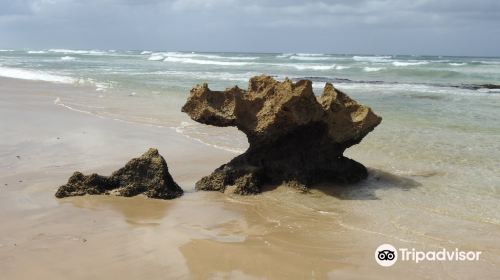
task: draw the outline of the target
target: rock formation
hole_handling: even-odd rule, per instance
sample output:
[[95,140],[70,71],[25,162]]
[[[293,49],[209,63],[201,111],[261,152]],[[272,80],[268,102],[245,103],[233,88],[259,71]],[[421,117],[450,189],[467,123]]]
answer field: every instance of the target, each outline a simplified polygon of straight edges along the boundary
[[159,154],[157,149],[150,149],[138,158],[134,158],[127,163],[124,167],[112,173],[111,177],[96,174],[86,175],[76,171],[69,179],[67,184],[60,187],[54,196],[59,198],[71,196],[79,196],[87,194],[93,195],[100,194],[113,194],[128,197],[143,194],[150,198],[171,199],[181,196],[184,192],[174,181],[169,173],[167,164],[163,157]]
[[358,143],[381,122],[381,118],[373,113],[370,108],[359,104],[340,91],[334,88],[332,84],[327,83],[321,96],[317,98],[313,93],[311,80],[301,80],[294,83],[287,79],[281,83],[268,76],[258,76],[250,79],[248,90],[242,90],[236,86],[224,91],[211,91],[206,83],[193,88],[187,101],[182,110],[194,120],[204,124],[224,127],[233,125],[246,134],[250,145],[246,152],[218,168],[210,175],[203,178],[195,184],[197,190],[225,191],[227,186],[235,186],[234,192],[241,194],[252,194],[260,192],[263,184],[278,184],[285,183],[303,188],[322,182],[339,182],[352,183],[367,177],[367,169],[361,164],[342,155],[345,149]]

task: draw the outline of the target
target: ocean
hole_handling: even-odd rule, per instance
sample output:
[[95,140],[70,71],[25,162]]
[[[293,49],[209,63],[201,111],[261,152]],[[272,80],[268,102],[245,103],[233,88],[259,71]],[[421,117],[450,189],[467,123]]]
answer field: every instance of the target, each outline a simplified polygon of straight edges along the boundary
[[[374,248],[364,248],[360,241],[370,236],[375,240],[395,242],[402,246],[418,248],[454,248],[483,251],[486,259],[481,266],[491,272],[498,263],[498,237],[500,220],[500,58],[391,55],[351,55],[288,53],[275,54],[180,52],[52,49],[48,50],[0,50],[0,76],[73,85],[81,90],[54,97],[54,106],[62,106],[70,110],[120,122],[130,122],[174,131],[185,137],[234,154],[242,153],[248,146],[245,136],[234,128],[216,128],[196,123],[180,112],[192,86],[207,82],[212,90],[219,90],[236,85],[246,89],[248,79],[255,75],[266,74],[279,79],[312,79],[314,92],[319,95],[326,82],[331,82],[359,102],[370,107],[383,118],[383,122],[359,144],[347,149],[346,155],[364,164],[371,173],[367,180],[356,185],[333,189],[323,188],[309,196],[279,192],[264,194],[262,199],[240,198],[253,206],[252,211],[267,219],[265,228],[272,231],[274,224],[289,223],[289,232],[309,236],[308,228],[316,228],[315,239],[331,242],[342,252],[363,255]],[[443,267],[437,269],[460,276],[460,266]],[[326,244],[318,241],[318,249]],[[185,190],[193,193],[194,186]]]
[[[444,140],[448,145],[434,147],[447,158],[453,155],[460,157],[467,153],[478,161],[487,161],[492,151],[498,151],[500,83],[500,58],[390,55],[347,55],[292,53],[274,54],[232,53],[168,52],[138,51],[49,49],[45,50],[0,50],[0,76],[72,84],[81,87],[93,87],[87,96],[60,96],[59,104],[81,111],[126,121],[140,122],[170,127],[187,136],[220,148],[241,153],[246,147],[246,139],[240,135],[228,135],[228,129],[209,128],[192,122],[179,111],[190,90],[195,84],[208,83],[211,89],[221,90],[236,85],[246,88],[249,77],[263,74],[270,75],[282,81],[285,77],[295,80],[310,79],[317,94],[321,94],[325,82],[330,82],[361,102],[371,107],[386,120],[378,130],[392,128],[395,135],[408,130],[404,135],[407,140],[414,135],[414,141],[422,140],[421,132],[430,137],[425,150],[413,151],[419,154],[432,151],[433,147]],[[377,149],[385,142],[389,151],[405,139],[392,143],[382,140]],[[412,144],[405,148],[406,153],[419,146]],[[489,168],[498,168],[493,160]]]

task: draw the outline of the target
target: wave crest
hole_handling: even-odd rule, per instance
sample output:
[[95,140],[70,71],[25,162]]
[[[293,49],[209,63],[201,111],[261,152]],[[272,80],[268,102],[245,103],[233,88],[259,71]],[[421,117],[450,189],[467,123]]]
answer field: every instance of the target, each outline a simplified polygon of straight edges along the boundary
[[75,82],[75,79],[67,76],[62,76],[53,74],[46,72],[34,70],[29,70],[16,68],[4,67],[0,67],[0,76],[10,78],[29,80],[42,81],[71,84]]

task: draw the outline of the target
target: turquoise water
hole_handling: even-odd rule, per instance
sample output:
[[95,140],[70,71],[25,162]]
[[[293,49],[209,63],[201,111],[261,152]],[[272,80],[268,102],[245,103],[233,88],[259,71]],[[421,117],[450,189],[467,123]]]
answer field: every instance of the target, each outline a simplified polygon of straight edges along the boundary
[[[48,73],[84,80],[92,79],[96,83],[112,84],[116,88],[140,90],[185,90],[195,83],[207,81],[219,88],[236,83],[244,86],[250,76],[264,73],[281,78],[285,77],[298,78],[308,77],[317,82],[332,81],[339,84],[365,84],[369,83],[384,84],[396,83],[437,87],[455,86],[462,87],[500,82],[500,58],[462,57],[410,56],[333,55],[325,54],[263,54],[241,53],[204,53],[174,52],[75,50],[53,49],[55,50],[26,50],[22,51],[0,50],[0,75],[8,75],[10,67],[29,70],[40,71],[39,79],[44,79],[43,74]],[[478,89],[486,92],[486,89]]]

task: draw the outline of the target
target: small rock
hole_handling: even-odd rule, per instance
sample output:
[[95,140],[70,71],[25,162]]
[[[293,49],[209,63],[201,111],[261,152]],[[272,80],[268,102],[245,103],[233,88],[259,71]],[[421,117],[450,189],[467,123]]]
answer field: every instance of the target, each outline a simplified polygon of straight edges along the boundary
[[175,182],[169,173],[167,164],[163,157],[159,154],[157,149],[150,149],[140,157],[131,160],[122,168],[112,173],[112,176],[102,176],[97,174],[85,175],[79,172],[75,172],[69,179],[66,185],[61,186],[54,196],[61,198],[71,196],[79,196],[87,194],[93,195],[100,194],[109,195],[112,190],[112,194],[129,197],[144,194],[149,198],[170,199],[177,198],[183,194],[183,190]]

